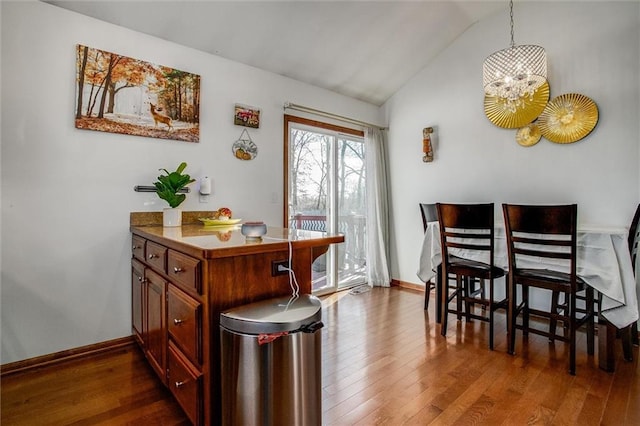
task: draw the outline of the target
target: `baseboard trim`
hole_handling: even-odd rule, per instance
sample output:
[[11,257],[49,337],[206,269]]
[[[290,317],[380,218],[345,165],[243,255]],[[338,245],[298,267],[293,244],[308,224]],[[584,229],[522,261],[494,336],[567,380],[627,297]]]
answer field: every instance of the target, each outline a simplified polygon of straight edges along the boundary
[[391,282],[391,286],[396,286],[409,289],[425,292],[425,286],[423,285],[407,282],[394,279],[392,279]]
[[130,346],[135,344],[135,339],[133,335],[94,344],[71,349],[5,364],[0,365],[0,377],[6,376],[60,363],[79,358],[102,353]]

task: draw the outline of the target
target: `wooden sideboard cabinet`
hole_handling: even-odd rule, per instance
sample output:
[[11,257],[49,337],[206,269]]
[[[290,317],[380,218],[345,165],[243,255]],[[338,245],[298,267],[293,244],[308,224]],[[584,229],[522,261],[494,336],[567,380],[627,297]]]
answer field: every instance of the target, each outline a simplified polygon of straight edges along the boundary
[[200,265],[202,261],[170,249],[160,244],[132,234],[132,329],[150,364],[160,379],[171,391],[193,424],[204,424],[203,401],[203,350],[202,297],[195,289],[201,288]]
[[261,242],[247,242],[237,227],[231,230],[208,229],[199,224],[188,224],[178,228],[164,228],[160,225],[132,225],[131,229],[132,236],[131,284],[132,296],[132,331],[150,364],[181,406],[194,425],[220,425],[220,350],[219,317],[221,312],[230,308],[260,300],[292,294],[288,274],[273,273],[273,263],[288,260],[291,249],[292,268],[295,272],[301,293],[311,293],[311,265],[314,259],[327,250],[329,244],[344,242],[344,236],[308,231],[292,231],[281,228],[270,228]]

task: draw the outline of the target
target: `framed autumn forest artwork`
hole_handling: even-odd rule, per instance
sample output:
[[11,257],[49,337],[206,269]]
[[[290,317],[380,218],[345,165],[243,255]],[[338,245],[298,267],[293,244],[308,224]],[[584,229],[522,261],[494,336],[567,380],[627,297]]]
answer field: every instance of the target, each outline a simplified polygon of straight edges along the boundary
[[75,128],[199,143],[200,76],[168,67],[157,65],[109,52],[77,44],[77,78]]

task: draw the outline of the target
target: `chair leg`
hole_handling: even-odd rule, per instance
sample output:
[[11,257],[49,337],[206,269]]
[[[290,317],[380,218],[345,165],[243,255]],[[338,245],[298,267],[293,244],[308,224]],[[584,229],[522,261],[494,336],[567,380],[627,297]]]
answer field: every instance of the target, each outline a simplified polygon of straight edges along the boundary
[[489,303],[489,346],[490,350],[494,350],[494,311],[491,300]]
[[470,295],[474,292],[475,288],[475,279],[464,276],[463,280],[463,284],[462,297],[464,299],[465,313],[466,322],[472,321],[470,316],[473,304],[470,299]]
[[[462,313],[462,299],[461,294],[464,295],[464,291],[462,291],[463,285],[463,277],[459,276],[456,276],[456,308],[458,313],[457,314],[457,319],[459,322],[462,318],[461,311]],[[466,280],[466,276],[464,279]]]
[[514,355],[515,353],[515,342],[516,326],[515,328],[516,320],[516,308],[517,304],[516,293],[516,287],[515,283],[511,279],[507,278],[507,296],[508,300],[507,319],[508,346],[507,350],[509,354]]
[[587,351],[588,355],[594,355],[595,350],[594,346],[595,336],[595,324],[594,317],[595,319],[594,304],[595,301],[594,296],[594,290],[590,287],[586,287],[586,303],[587,305],[585,311],[586,311],[585,315],[588,315],[587,324]]
[[612,372],[615,370],[615,351],[616,329],[613,325],[604,318],[600,316],[598,320],[598,346],[599,344],[598,357],[599,366],[603,371]]
[[441,324],[442,316],[442,305],[441,301],[442,293],[447,291],[446,287],[448,284],[447,280],[443,281],[442,272],[442,264],[439,264],[436,269],[436,281],[435,285],[436,293],[436,322]]
[[494,279],[489,279],[489,296],[486,300],[488,301],[487,305],[483,304],[483,307],[488,308],[489,312],[489,346],[490,350],[494,350],[494,314],[495,310],[494,305],[494,283],[495,283]]
[[[558,313],[559,298],[560,294],[558,291],[553,291],[552,294],[551,307],[551,311],[552,315]],[[553,315],[550,320],[549,329],[549,335],[550,333],[549,340],[550,342],[554,342],[556,334],[557,320]]]
[[529,320],[529,288],[526,284],[522,286],[523,310],[522,308],[523,314],[523,336],[528,336]]
[[430,299],[431,285],[430,281],[427,281],[425,284],[425,295],[424,306],[424,310],[428,310],[429,301]]
[[630,362],[633,361],[632,342],[632,326],[630,325],[621,329],[620,330],[620,335],[622,343],[623,351],[623,356],[625,360]]
[[[449,294],[448,283],[445,283],[442,289],[440,302],[441,308],[441,335],[445,337],[447,332],[448,312]],[[445,277],[444,274],[442,275],[448,282],[448,277]]]
[[569,364],[569,372],[571,375],[575,375],[576,367],[576,310],[575,312],[576,304],[576,297],[575,293],[572,293],[569,298],[569,307],[568,305],[569,313],[569,335],[570,333],[569,340],[570,349]]
[[441,322],[441,334],[442,336],[446,336],[447,330],[447,323],[448,311],[447,307],[444,307],[443,312],[443,314]]
[[640,345],[640,338],[638,334],[638,323],[636,322],[632,324],[631,329],[632,337],[632,341],[633,345],[638,346]]
[[[480,286],[480,296],[482,299],[486,299],[485,294],[485,282],[483,279],[479,279],[478,282]],[[482,305],[481,308],[484,312],[486,309],[486,305]]]

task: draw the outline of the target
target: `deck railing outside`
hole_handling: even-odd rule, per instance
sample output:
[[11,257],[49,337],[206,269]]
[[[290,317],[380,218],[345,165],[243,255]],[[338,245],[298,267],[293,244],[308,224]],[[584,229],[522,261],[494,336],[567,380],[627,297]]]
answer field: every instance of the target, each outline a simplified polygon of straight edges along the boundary
[[[338,217],[338,232],[344,234],[345,238],[345,242],[339,246],[339,266],[340,282],[352,281],[356,278],[365,274],[366,260],[366,217],[363,215],[347,215]],[[295,214],[293,217],[291,226],[296,229],[326,232],[327,228],[326,215]]]

